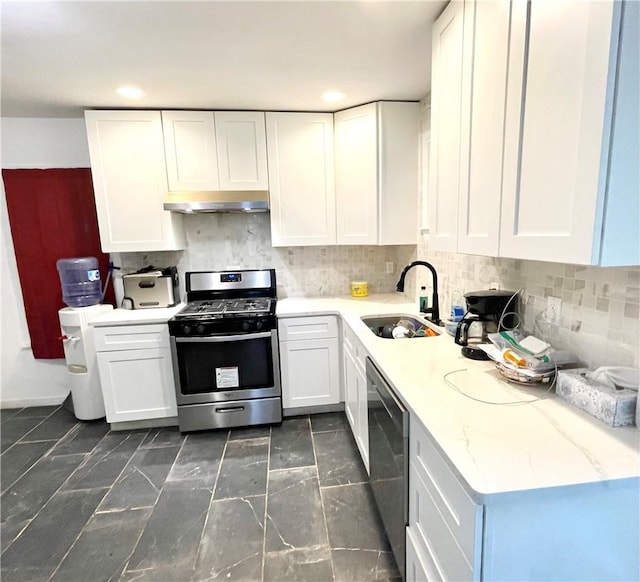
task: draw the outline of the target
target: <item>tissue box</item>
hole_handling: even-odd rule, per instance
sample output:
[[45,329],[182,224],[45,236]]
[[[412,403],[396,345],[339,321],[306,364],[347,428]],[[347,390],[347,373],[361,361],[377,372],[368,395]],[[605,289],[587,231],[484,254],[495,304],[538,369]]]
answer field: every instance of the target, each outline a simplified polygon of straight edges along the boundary
[[618,390],[586,378],[584,374],[589,370],[585,368],[557,372],[556,393],[568,402],[613,427],[634,425],[638,393],[628,389],[622,389]]

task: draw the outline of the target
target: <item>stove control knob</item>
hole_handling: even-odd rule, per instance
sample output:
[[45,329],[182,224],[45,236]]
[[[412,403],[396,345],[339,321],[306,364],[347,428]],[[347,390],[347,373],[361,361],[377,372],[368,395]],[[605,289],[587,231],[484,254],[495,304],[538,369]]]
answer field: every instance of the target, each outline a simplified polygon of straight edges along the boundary
[[256,324],[256,329],[258,330],[262,329],[263,325],[263,322],[261,321],[257,321]]
[[187,325],[184,325],[182,328],[183,333],[186,335],[190,334],[191,332],[191,326]]
[[248,331],[250,328],[250,322],[246,321],[242,323],[242,328],[244,331]]
[[205,327],[203,324],[199,324],[196,329],[197,333],[201,334],[205,331]]

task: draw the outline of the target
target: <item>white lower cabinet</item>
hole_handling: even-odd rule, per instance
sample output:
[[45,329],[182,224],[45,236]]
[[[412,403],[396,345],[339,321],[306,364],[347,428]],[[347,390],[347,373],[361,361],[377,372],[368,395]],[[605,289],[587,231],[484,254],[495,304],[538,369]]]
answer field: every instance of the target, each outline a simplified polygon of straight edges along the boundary
[[167,324],[146,324],[139,325],[98,327],[94,330],[99,373],[102,386],[107,422],[112,423],[177,417],[177,406]]
[[351,427],[353,435],[367,471],[369,471],[368,413],[367,408],[367,387],[365,367],[366,351],[353,331],[344,322],[343,331],[343,377],[345,397],[345,412]]
[[640,579],[640,563],[637,558],[640,536],[629,517],[640,513],[637,480],[627,479],[491,494],[482,505],[475,501],[432,438],[413,415],[410,423],[409,526],[407,530],[407,582],[457,581],[556,580],[572,581],[593,580],[623,581]]
[[333,316],[282,318],[278,324],[280,343],[280,356],[283,408],[288,409],[336,404],[341,401],[339,351],[337,318]]
[[480,580],[480,567],[483,507],[473,501],[446,463],[425,430],[416,422],[412,422],[410,437],[409,500],[409,528],[415,538],[417,554],[424,554],[423,563],[431,562],[434,579],[463,581],[462,580]]

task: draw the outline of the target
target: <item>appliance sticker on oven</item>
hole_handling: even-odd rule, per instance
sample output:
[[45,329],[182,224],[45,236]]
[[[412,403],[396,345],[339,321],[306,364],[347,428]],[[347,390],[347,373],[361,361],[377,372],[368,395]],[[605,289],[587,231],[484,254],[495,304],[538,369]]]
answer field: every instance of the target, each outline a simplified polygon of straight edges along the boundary
[[224,367],[216,368],[216,383],[218,388],[235,388],[239,387],[238,366],[234,367]]

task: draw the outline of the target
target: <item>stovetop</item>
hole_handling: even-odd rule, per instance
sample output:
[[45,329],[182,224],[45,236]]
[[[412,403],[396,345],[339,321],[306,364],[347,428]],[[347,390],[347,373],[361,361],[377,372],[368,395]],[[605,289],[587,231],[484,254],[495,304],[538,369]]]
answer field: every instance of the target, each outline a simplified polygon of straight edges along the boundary
[[208,317],[219,318],[221,317],[262,315],[271,313],[275,300],[271,298],[258,298],[220,299],[202,300],[189,302],[185,308],[176,314],[176,318],[182,318],[195,317],[204,319]]
[[276,329],[277,325],[275,314],[276,308],[276,281],[274,268],[264,270],[212,271],[186,272],[187,305],[169,321],[169,334],[176,337],[227,335],[263,332]]

